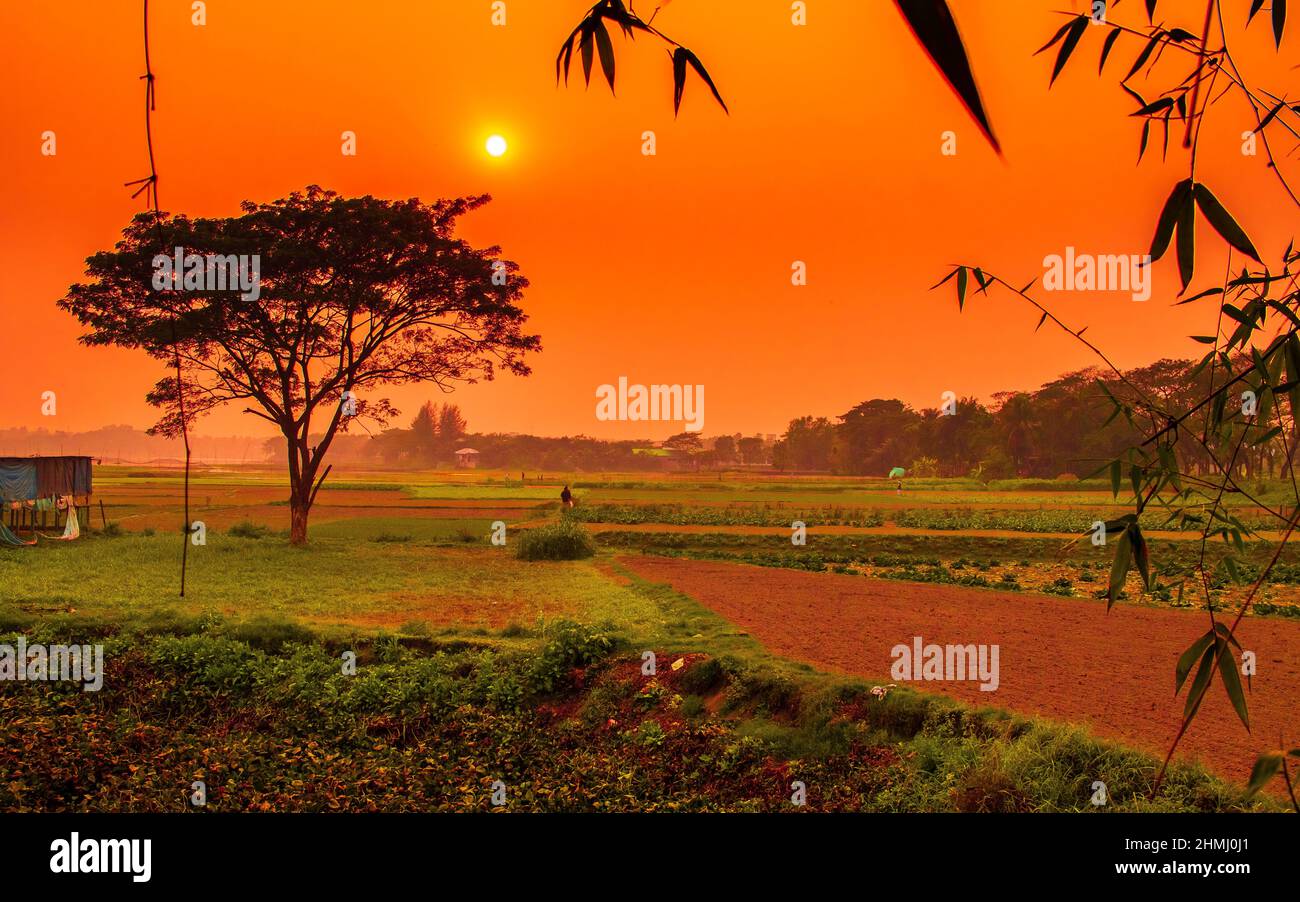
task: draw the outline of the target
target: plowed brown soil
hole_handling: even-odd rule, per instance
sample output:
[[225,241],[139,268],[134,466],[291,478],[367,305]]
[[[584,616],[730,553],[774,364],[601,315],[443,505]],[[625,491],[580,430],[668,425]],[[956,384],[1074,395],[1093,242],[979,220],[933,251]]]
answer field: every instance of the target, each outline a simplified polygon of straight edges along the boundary
[[[940,692],[977,705],[988,705],[1088,726],[1093,732],[1163,756],[1179,727],[1186,693],[1174,699],[1175,664],[1181,652],[1209,627],[1206,614],[1118,605],[1107,614],[1104,603],[1029,594],[910,583],[686,559],[627,556],[619,561],[645,579],[673,586],[748,631],[773,652],[828,669],[890,683],[891,649],[920,635],[925,643],[1000,645],[1000,684],[996,691],[980,692],[977,682],[911,682],[912,688]],[[1256,653],[1257,668],[1248,697],[1252,730],[1248,735],[1217,680],[1178,751],[1181,756],[1198,757],[1211,771],[1240,784],[1246,782],[1258,750],[1278,747],[1280,730],[1291,749],[1300,743],[1300,624],[1278,619],[1246,617],[1237,631],[1242,648]]]

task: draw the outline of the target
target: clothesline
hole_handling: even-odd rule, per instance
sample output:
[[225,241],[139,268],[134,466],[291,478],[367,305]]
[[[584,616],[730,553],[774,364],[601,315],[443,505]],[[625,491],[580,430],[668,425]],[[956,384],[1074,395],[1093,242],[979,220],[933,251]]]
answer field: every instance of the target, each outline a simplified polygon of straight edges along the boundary
[[[10,511],[10,522],[17,525],[16,513],[32,512],[30,527],[33,533],[32,541],[25,541],[0,519],[0,545],[20,546],[24,547],[36,544],[39,537],[51,540],[73,540],[80,537],[80,520],[76,498],[71,493],[57,496],[9,502],[6,506]],[[37,528],[35,514],[38,510],[43,513],[52,509],[55,513],[54,527],[58,525],[58,510],[67,511],[62,535],[52,535],[36,532]],[[46,527],[42,516],[41,528]]]
[[80,495],[92,495],[92,458],[79,456],[26,458],[0,457],[0,502],[25,501],[71,494]]

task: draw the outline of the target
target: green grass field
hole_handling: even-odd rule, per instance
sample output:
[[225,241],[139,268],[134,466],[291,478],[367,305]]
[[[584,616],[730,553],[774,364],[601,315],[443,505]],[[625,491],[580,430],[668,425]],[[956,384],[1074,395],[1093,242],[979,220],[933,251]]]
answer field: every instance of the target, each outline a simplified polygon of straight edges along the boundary
[[[1077,727],[970,708],[903,688],[871,704],[871,682],[831,675],[777,656],[693,599],[638,578],[616,561],[627,550],[958,584],[969,574],[1043,571],[1041,585],[1060,587],[1061,543],[1025,526],[1024,516],[1092,518],[1115,502],[1105,490],[990,489],[933,483],[900,497],[888,486],[842,481],[654,478],[636,474],[547,474],[546,484],[521,483],[502,473],[348,473],[319,495],[307,548],[289,547],[280,475],[268,471],[200,472],[192,482],[192,517],[207,524],[206,544],[189,547],[185,597],[179,597],[179,483],[174,473],[101,468],[90,531],[79,541],[0,551],[0,633],[57,641],[91,636],[110,643],[116,686],[92,697],[51,688],[41,694],[0,687],[7,745],[26,729],[41,732],[54,750],[48,764],[10,761],[16,776],[0,794],[0,807],[31,810],[184,810],[171,788],[204,773],[225,787],[221,805],[242,810],[463,810],[481,808],[492,774],[513,773],[529,809],[776,810],[784,795],[758,783],[768,768],[820,774],[837,785],[817,801],[823,810],[1087,810],[1086,781],[1105,771],[1117,807],[1138,810],[1219,810],[1275,804],[1243,801],[1240,791],[1193,767],[1180,764],[1159,798],[1142,796],[1155,764],[1149,756],[1095,740]],[[568,482],[585,510],[628,512],[625,527],[589,516],[599,552],[587,560],[522,561],[512,551],[520,529],[556,520],[558,488]],[[920,536],[893,528],[902,502],[906,511],[940,520],[956,508],[977,514],[997,535],[957,534],[943,524]],[[824,522],[870,522],[876,532],[811,533],[807,547],[791,548],[786,517],[796,510],[823,511]],[[173,757],[131,770],[131,735],[166,729]],[[68,788],[82,741],[94,743],[105,763],[85,793]],[[1097,549],[1084,548],[1067,574],[1071,595],[1092,592],[1088,574],[1106,567]],[[265,760],[285,757],[280,742],[315,742],[340,764],[329,767],[302,752],[269,771]],[[1153,551],[1172,573],[1188,564],[1188,543],[1170,540]],[[350,648],[369,664],[363,680],[337,678],[337,655]],[[646,681],[639,672],[642,651],[658,653],[663,676]],[[1269,589],[1279,617],[1292,605],[1286,580]],[[222,773],[245,767],[258,778],[230,783]],[[496,521],[508,525],[504,548],[489,541]],[[745,533],[734,521],[774,524]],[[706,762],[683,771],[684,754]],[[417,788],[399,792],[401,774]]]

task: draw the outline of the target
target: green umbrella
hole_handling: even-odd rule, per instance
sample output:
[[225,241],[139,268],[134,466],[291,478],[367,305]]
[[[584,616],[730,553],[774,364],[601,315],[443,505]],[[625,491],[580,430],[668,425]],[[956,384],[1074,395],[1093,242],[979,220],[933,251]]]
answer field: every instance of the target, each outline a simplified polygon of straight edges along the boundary
[[894,478],[903,477],[905,474],[905,470],[901,467],[893,467],[889,473],[889,478],[893,479]]

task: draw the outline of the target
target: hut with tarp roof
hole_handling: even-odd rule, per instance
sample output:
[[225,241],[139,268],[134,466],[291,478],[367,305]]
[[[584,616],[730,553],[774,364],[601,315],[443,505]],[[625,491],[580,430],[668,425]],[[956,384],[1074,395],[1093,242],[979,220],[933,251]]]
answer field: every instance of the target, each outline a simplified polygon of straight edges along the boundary
[[[88,456],[44,456],[40,457],[0,457],[0,544],[32,545],[43,531],[63,529],[63,534],[45,538],[71,539],[79,536],[81,522],[87,517],[93,488],[92,477],[92,458]],[[21,535],[25,532],[31,534],[30,540],[22,540]]]

